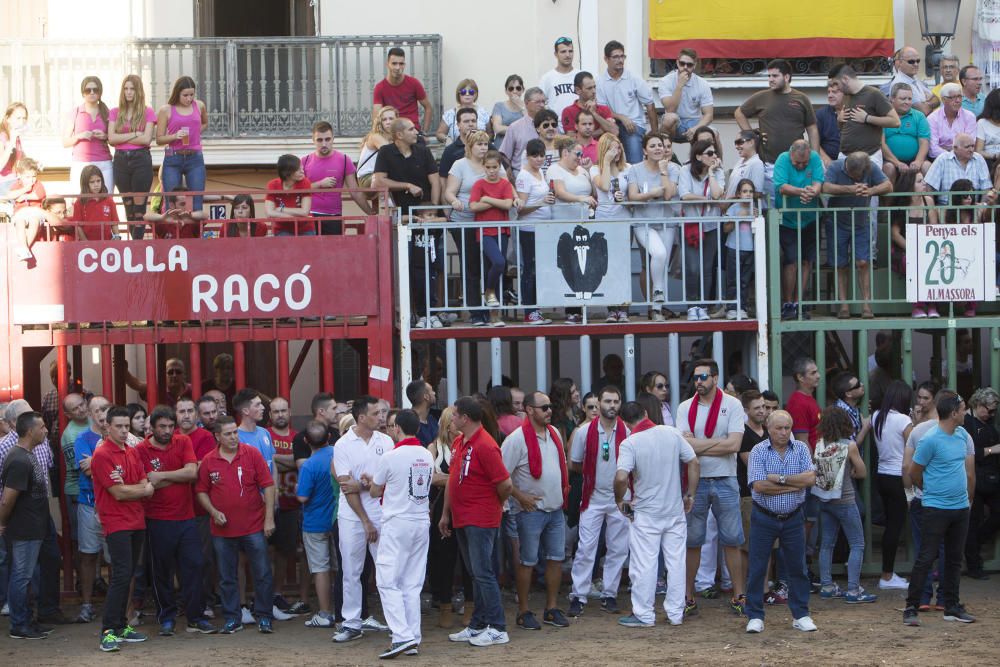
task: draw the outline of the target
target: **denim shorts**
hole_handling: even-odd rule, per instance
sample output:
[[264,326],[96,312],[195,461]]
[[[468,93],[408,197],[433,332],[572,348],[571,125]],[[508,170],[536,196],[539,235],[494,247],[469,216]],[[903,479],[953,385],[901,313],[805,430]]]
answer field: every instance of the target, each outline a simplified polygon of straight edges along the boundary
[[525,566],[534,566],[538,561],[541,548],[546,560],[555,561],[563,561],[565,557],[565,517],[562,509],[549,511],[518,512],[515,516],[519,541],[519,555],[521,564]]
[[102,527],[98,519],[94,506],[79,503],[77,507],[78,515],[77,528],[78,548],[81,553],[92,554],[101,553],[105,547],[105,539]]
[[692,509],[688,516],[687,524],[687,547],[692,548],[702,547],[705,541],[707,517],[710,509],[716,518],[720,543],[724,546],[734,547],[741,546],[744,542],[738,479],[734,476],[722,478],[709,478],[700,480],[696,492]]
[[866,208],[850,212],[856,215],[853,221],[848,217],[850,213],[842,212],[833,215],[837,220],[828,220],[826,225],[828,263],[833,266],[844,268],[850,264],[852,259],[851,246],[854,246],[853,260],[858,261],[871,261],[871,226],[869,222],[870,211]]
[[503,535],[508,539],[518,539],[518,530],[514,512],[508,511],[503,512],[501,526]]
[[[779,227],[779,241],[781,262],[782,266],[799,263],[799,261],[816,262],[816,232],[817,223],[812,223],[798,230],[783,225]],[[799,255],[799,237],[801,233],[801,259]]]

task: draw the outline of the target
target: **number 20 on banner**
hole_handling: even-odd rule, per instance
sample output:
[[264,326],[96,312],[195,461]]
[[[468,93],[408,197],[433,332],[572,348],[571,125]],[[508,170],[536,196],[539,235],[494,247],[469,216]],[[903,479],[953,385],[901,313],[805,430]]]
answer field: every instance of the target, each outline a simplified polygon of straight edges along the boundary
[[974,224],[908,225],[906,258],[907,300],[911,302],[982,301],[995,299],[996,255],[994,248],[995,230],[994,225]]

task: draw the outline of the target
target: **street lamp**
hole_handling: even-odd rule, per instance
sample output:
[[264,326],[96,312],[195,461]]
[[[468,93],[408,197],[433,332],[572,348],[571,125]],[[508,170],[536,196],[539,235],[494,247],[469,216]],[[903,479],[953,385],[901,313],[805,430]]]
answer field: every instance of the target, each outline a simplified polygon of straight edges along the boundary
[[960,8],[961,0],[916,0],[921,33],[924,40],[928,42],[925,54],[925,62],[926,74],[934,77],[935,83],[940,82],[940,63],[944,45],[955,35]]

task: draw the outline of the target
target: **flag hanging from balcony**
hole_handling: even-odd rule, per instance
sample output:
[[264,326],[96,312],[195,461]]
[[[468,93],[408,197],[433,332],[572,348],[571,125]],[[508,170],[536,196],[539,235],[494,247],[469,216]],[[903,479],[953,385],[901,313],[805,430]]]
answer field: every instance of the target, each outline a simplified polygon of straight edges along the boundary
[[891,56],[894,50],[893,0],[824,0],[820,2],[797,0],[701,0],[697,3],[678,0],[649,0],[649,54],[651,58],[675,59],[680,48],[695,48],[700,58],[773,58],[834,57],[857,58]]

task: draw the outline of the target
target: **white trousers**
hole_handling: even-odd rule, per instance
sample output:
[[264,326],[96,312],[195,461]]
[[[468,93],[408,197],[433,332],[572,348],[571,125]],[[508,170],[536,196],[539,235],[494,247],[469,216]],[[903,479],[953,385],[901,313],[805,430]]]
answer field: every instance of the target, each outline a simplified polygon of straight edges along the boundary
[[628,545],[629,522],[614,505],[596,506],[590,505],[580,515],[578,528],[579,532],[579,540],[572,566],[572,589],[570,598],[579,600],[585,604],[591,588],[593,568],[595,562],[602,525],[606,524],[605,536],[606,552],[602,575],[603,586],[602,597],[616,597],[620,582],[623,566],[629,552]]
[[[637,242],[648,252],[649,258],[648,271],[653,290],[666,291],[669,269],[669,261],[678,227],[674,225],[650,224],[634,224],[633,229]],[[652,294],[648,294],[647,298],[652,301]]]
[[687,530],[686,517],[682,512],[676,516],[663,518],[646,516],[637,511],[629,533],[632,614],[645,623],[655,623],[655,594],[659,554],[662,553],[667,569],[667,591],[664,601],[664,609],[671,624],[679,624],[683,621],[686,581],[686,548]]
[[695,581],[695,590],[704,590],[714,585],[718,567],[722,567],[721,578],[722,588],[732,588],[731,577],[725,562],[724,554],[720,553],[718,535],[718,528],[714,513],[709,512],[706,524],[706,537],[705,542],[701,549],[701,558]]
[[376,578],[384,616],[392,634],[391,642],[421,641],[421,602],[420,595],[425,578],[429,541],[429,520],[416,521],[395,517],[386,521],[382,526],[376,563]]
[[[379,542],[367,543],[363,524],[359,521],[339,519],[336,523],[338,527],[340,556],[343,573],[343,596],[342,613],[345,627],[361,630],[362,624],[361,613],[362,599],[361,575],[364,567],[366,545],[374,560],[378,558]],[[376,524],[376,529],[381,532],[381,527]]]

